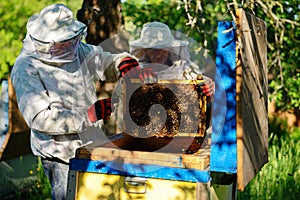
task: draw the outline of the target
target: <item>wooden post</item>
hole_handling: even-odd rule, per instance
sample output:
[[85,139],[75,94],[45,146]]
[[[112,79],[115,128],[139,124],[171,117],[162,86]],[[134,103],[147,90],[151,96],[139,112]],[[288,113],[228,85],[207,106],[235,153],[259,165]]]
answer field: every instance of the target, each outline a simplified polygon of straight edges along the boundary
[[73,170],[69,170],[68,177],[67,194],[67,200],[74,200],[76,199],[77,187],[77,172]]
[[197,184],[196,182],[196,200],[209,200],[210,198],[210,183],[202,183],[198,182]]

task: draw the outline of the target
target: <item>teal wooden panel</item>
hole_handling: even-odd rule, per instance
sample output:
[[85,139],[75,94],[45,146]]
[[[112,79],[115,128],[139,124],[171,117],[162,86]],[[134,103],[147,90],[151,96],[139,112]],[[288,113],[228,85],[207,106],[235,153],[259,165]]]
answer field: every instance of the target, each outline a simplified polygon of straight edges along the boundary
[[192,182],[201,182],[206,183],[210,181],[210,175],[208,170],[202,170],[179,168],[169,167],[156,165],[142,164],[135,164],[118,162],[108,161],[91,160],[85,159],[77,159],[75,158],[70,160],[70,170],[88,172],[92,172],[106,174],[113,174],[117,175],[138,177],[153,178],[157,178],[169,180],[183,181]]
[[233,22],[219,22],[218,25],[218,40],[217,38],[218,45],[216,53],[216,88],[213,108],[212,129],[213,128],[211,140],[212,142],[211,149],[210,171],[220,172],[237,173],[237,157],[236,134],[236,30]]

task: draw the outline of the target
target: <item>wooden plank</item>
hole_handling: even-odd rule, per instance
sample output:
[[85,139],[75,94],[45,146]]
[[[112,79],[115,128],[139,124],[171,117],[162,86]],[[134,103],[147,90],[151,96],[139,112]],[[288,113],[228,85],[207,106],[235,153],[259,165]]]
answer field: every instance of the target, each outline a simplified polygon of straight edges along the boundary
[[164,166],[169,166],[181,168],[192,168],[196,169],[203,170],[209,165],[209,152],[197,153],[192,155],[184,154],[158,153],[154,152],[129,151],[125,150],[121,150],[101,148],[98,148],[93,151],[91,156],[91,160],[96,160],[111,161],[128,163],[139,164],[154,164]]
[[238,190],[243,190],[247,184],[258,172],[264,164],[268,162],[268,139],[267,94],[268,90],[267,73],[267,52],[266,25],[264,21],[251,14],[239,9],[237,12],[237,25],[238,29],[237,34],[237,57],[236,84],[237,118],[237,141],[238,167],[237,171],[238,185]]
[[[171,79],[159,79],[154,83],[163,84],[193,84],[197,85],[204,82],[204,80],[196,80],[176,79],[177,80]],[[133,83],[143,83],[139,80],[141,79],[130,79],[130,82]]]
[[151,164],[138,164],[108,161],[81,159],[75,158],[70,160],[70,170],[99,173],[106,174],[112,174],[125,176],[136,177],[154,178],[161,179],[182,181],[195,182],[201,182],[206,183],[210,181],[209,168],[204,170],[192,169],[181,168]]
[[99,147],[99,148],[94,149],[91,153],[87,150],[80,150],[81,156],[77,157],[80,158],[95,160],[108,161],[137,164],[154,164],[163,166],[167,166],[181,168],[192,168],[202,170],[206,169],[209,165],[210,159],[210,154],[208,149],[202,150],[201,152],[190,155],[188,154],[180,154],[162,153],[152,152],[132,151]]
[[20,132],[24,131],[28,131],[30,130],[21,113],[18,107],[15,90],[14,90],[11,79],[9,78],[8,79],[9,104],[9,132],[12,133]]
[[[167,148],[165,148],[163,152],[160,148],[156,151],[152,151],[151,147],[153,143],[159,143],[160,138],[154,139],[150,138],[154,141],[147,143],[151,151],[147,151],[147,145],[141,152],[140,144],[136,143],[136,140],[132,141],[126,137],[115,137],[116,142],[101,144],[100,145],[94,144],[90,146],[83,147],[78,149],[76,153],[76,158],[83,159],[97,160],[106,161],[112,161],[121,163],[142,164],[154,164],[164,166],[168,166],[180,168],[192,168],[202,170],[206,169],[209,165],[210,159],[210,149],[209,143],[204,143],[202,147],[198,149],[194,152],[189,154],[182,152],[177,147],[181,148],[177,144],[181,141],[185,142],[188,141],[192,143],[192,138],[188,140],[184,140],[187,138],[177,138],[177,140]],[[125,143],[123,146],[117,143]],[[141,139],[144,141],[147,139]],[[138,140],[139,143],[142,140]]]

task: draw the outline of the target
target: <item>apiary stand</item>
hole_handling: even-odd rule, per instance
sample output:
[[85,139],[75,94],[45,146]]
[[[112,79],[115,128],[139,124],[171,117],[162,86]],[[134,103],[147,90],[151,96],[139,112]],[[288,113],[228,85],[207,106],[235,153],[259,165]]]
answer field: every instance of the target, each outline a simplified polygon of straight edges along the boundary
[[[151,149],[151,144],[160,142],[160,138],[153,140],[128,138],[122,134],[118,134],[110,138],[111,143],[95,144],[77,150],[76,158],[71,161],[70,167],[73,172],[73,180],[68,183],[77,183],[72,187],[76,188],[72,198],[80,199],[84,196],[91,199],[95,198],[102,193],[106,198],[104,189],[109,183],[109,178],[97,174],[109,174],[111,179],[113,174],[115,177],[114,184],[117,190],[116,194],[108,193],[108,196],[113,195],[117,195],[116,199],[130,199],[138,196],[148,199],[160,198],[156,195],[161,195],[161,191],[165,190],[169,191],[169,195],[183,196],[184,192],[173,191],[176,186],[183,188],[184,191],[189,191],[194,198],[196,198],[196,193],[197,183],[209,183],[210,179],[209,170],[209,149],[203,148],[193,154],[184,154],[173,151],[179,142],[186,142],[189,138],[176,138],[172,140],[173,143],[167,152],[156,152],[135,150],[132,145],[141,145],[146,150],[148,145]],[[143,178],[148,181],[143,183],[146,190],[141,192],[139,188],[132,189],[128,192],[127,188],[128,182],[128,178],[134,179],[132,182],[137,185],[142,183],[137,182],[136,177]],[[89,184],[88,180],[104,187],[95,192]],[[164,189],[158,187],[157,185],[163,185]],[[94,195],[88,192],[89,191],[95,194]]]
[[[216,81],[216,88],[213,108],[212,127],[212,131],[209,157],[210,161],[207,168],[199,169],[183,169],[178,166],[167,166],[159,171],[148,173],[144,173],[148,168],[157,167],[157,164],[129,163],[125,163],[123,156],[119,156],[119,160],[106,161],[99,159],[93,160],[89,157],[83,158],[75,158],[71,160],[70,168],[69,195],[70,199],[76,199],[80,189],[78,185],[81,180],[85,178],[83,173],[88,172],[95,174],[101,173],[114,175],[118,174],[122,176],[132,176],[154,178],[157,180],[168,179],[176,177],[176,181],[198,182],[197,187],[184,185],[177,188],[194,188],[191,190],[197,190],[196,198],[187,197],[182,199],[236,199],[236,189],[242,191],[250,180],[254,177],[268,160],[267,148],[268,144],[267,91],[268,91],[267,70],[266,61],[267,63],[266,25],[264,21],[240,9],[237,12],[237,21],[233,22],[218,22],[218,46],[216,54],[216,61],[217,71],[215,79]],[[172,184],[168,182],[167,184],[161,185],[160,191],[152,194],[153,199],[165,199],[161,195],[160,198],[154,197],[157,193],[162,195],[168,192],[165,187]],[[121,163],[122,172],[114,169]],[[118,187],[110,187],[110,191],[118,191]],[[116,199],[125,199],[120,193]],[[151,158],[153,155],[148,154],[144,159]],[[127,152],[127,155],[137,155],[131,152]],[[211,183],[213,187],[209,189],[207,186]],[[148,197],[143,199],[151,199],[151,195]],[[109,177],[103,178],[109,181]],[[108,187],[105,183],[102,187]],[[114,181],[115,186],[118,181]]]

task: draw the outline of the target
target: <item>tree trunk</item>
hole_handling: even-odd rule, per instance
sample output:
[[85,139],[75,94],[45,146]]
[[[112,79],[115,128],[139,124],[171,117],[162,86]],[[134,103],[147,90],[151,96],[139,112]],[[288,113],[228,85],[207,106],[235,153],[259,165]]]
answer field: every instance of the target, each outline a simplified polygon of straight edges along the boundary
[[121,28],[124,24],[122,13],[120,0],[84,0],[81,9],[77,13],[77,19],[87,25],[88,29],[88,33],[86,38],[86,42],[90,44],[97,45],[106,39],[118,33]]
[[[87,25],[88,31],[87,29],[86,43],[94,45],[98,45],[102,47],[104,51],[107,51],[113,53],[128,52],[129,48],[128,41],[129,37],[124,28],[124,22],[122,14],[121,4],[120,0],[84,0],[81,9],[77,13],[77,19]],[[96,86],[96,93],[99,98],[107,98],[112,96],[112,93],[115,87],[116,82],[111,78],[109,74],[105,74],[107,78],[113,81],[99,81]],[[117,133],[115,121],[112,116],[110,120],[105,121],[105,128],[108,135]]]

